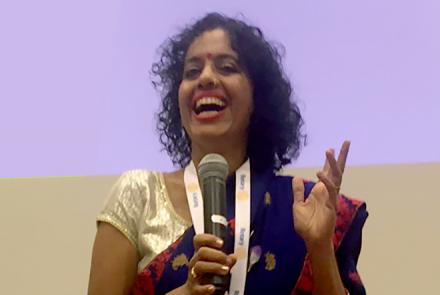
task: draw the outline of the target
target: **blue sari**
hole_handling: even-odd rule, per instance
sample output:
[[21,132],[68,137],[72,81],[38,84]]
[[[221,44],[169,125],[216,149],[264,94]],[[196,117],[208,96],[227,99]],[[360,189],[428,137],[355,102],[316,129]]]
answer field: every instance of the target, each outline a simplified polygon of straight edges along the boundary
[[[293,198],[292,185],[292,177],[277,175],[271,171],[260,173],[252,171],[251,188],[251,235],[249,243],[250,247],[249,253],[262,253],[251,259],[246,280],[245,294],[290,294],[295,295],[312,294],[313,286],[313,279],[311,273],[311,267],[304,241],[294,230],[292,211]],[[358,295],[366,294],[356,268],[361,246],[362,227],[368,215],[365,203],[340,195],[338,199],[338,208],[336,229],[334,236],[334,243],[340,274],[346,290],[352,295]],[[132,295],[143,295],[164,294],[183,285],[187,279],[188,273],[188,262],[194,253],[193,238],[195,234],[194,227],[189,227],[182,236],[161,253],[154,258],[138,276],[132,291]],[[226,253],[232,253],[234,244],[235,208],[235,177],[230,177],[227,181],[227,216],[229,223],[229,237],[225,242]],[[314,183],[305,181],[305,195],[308,196],[313,187]]]

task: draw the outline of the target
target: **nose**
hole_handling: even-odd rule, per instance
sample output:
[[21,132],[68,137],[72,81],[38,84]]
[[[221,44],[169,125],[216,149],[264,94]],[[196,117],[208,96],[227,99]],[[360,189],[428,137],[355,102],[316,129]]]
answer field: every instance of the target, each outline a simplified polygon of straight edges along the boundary
[[215,72],[215,71],[210,64],[206,64],[202,71],[202,72],[199,77],[199,81],[198,86],[201,89],[213,89],[217,87],[219,83],[218,82],[218,78]]

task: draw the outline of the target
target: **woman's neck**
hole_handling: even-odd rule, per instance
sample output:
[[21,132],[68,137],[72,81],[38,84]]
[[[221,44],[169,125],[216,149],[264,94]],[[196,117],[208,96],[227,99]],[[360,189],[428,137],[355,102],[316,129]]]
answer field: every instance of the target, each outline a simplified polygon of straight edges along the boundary
[[229,144],[225,144],[213,146],[204,146],[193,143],[192,146],[192,152],[191,157],[196,167],[204,156],[211,153],[216,153],[222,155],[226,160],[229,166],[229,175],[233,174],[244,162],[246,159],[247,150],[246,145],[241,144],[237,145]]

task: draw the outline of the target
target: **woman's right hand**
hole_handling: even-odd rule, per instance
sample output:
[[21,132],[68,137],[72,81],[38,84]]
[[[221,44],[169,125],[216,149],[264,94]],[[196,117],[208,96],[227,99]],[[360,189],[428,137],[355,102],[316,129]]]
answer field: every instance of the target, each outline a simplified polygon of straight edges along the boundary
[[230,270],[236,261],[236,257],[232,254],[228,255],[221,251],[223,247],[223,241],[215,236],[210,234],[198,234],[193,238],[195,253],[189,263],[188,270],[188,277],[186,282],[183,287],[186,291],[186,294],[198,294],[196,295],[212,294],[215,290],[213,285],[209,284],[203,285],[203,277],[208,274],[213,275],[220,275],[224,276],[229,274]]

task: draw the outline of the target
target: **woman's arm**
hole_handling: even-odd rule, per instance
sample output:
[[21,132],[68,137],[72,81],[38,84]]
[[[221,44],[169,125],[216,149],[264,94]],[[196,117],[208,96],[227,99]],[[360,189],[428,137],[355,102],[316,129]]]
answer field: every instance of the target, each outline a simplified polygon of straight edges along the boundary
[[129,294],[135,280],[137,273],[137,268],[139,257],[136,249],[133,245],[121,232],[111,225],[102,221],[98,227],[93,249],[91,267],[88,290],[88,295],[122,295]]
[[314,285],[313,295],[343,295],[345,293],[332,243],[336,224],[337,215],[338,197],[350,144],[350,141],[345,141],[342,146],[337,160],[336,161],[334,149],[326,150],[326,161],[322,170],[317,173],[319,182],[314,185],[307,199],[305,197],[305,188],[303,179],[295,177],[292,181],[294,199],[293,208],[293,221],[295,230],[305,241],[312,265],[312,270]]
[[344,288],[339,271],[337,262],[332,242],[331,240],[327,245],[321,245],[323,246],[313,248],[308,250],[311,262],[314,285],[313,295],[335,294],[345,294]]

